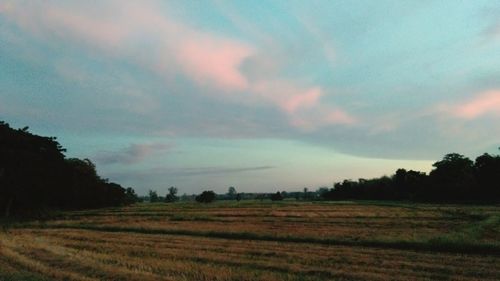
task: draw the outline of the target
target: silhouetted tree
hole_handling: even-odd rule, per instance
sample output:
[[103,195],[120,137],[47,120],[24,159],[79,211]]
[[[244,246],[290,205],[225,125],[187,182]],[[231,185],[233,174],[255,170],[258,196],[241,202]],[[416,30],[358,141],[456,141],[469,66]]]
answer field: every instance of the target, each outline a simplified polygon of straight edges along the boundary
[[168,193],[165,198],[165,202],[175,202],[179,200],[179,199],[176,195],[178,191],[178,189],[176,187],[172,186],[168,188]]
[[373,179],[345,180],[339,183],[335,183],[333,188],[320,194],[322,198],[328,200],[361,199],[394,200],[409,200],[443,202],[500,202],[500,156],[495,156],[484,154],[476,158],[475,163],[465,156],[455,153],[444,155],[443,159],[433,164],[434,168],[429,175],[417,171],[398,169],[392,177],[385,176]]
[[152,190],[149,190],[148,195],[149,193],[149,201],[152,203],[161,201],[160,200],[160,199],[156,191]]
[[141,201],[138,195],[136,194],[134,189],[130,187],[128,187],[127,189],[126,187],[125,194],[126,199],[125,203],[128,204],[132,204]]
[[255,197],[255,199],[262,201],[266,198],[266,195],[264,194],[257,194]]
[[242,194],[240,193],[239,192],[236,196],[236,201],[238,201],[239,202],[242,198]]
[[228,188],[228,190],[227,195],[229,199],[235,199],[236,195],[236,193],[237,193],[235,188],[232,186]]
[[328,192],[330,190],[326,187],[319,187],[316,192],[320,197],[323,197],[323,194]]
[[271,195],[271,200],[274,201],[280,201],[284,199],[281,193],[279,191]]
[[395,199],[399,199],[412,200],[416,199],[420,188],[428,184],[427,175],[424,173],[412,170],[408,171],[404,169],[398,169],[392,178],[393,191],[395,194]]
[[467,198],[472,192],[476,185],[476,181],[475,181],[473,161],[462,155],[455,153],[451,153],[444,156],[442,160],[434,163],[433,165],[435,169],[431,171],[429,175],[431,184],[426,188],[432,188],[432,190],[426,190],[424,198],[433,201],[447,201],[466,200],[471,198]]
[[28,126],[21,129],[13,129],[6,123],[0,121],[0,208],[5,216],[24,214],[32,214],[42,209],[51,208],[73,209],[121,205],[126,203],[125,189],[117,184],[108,182],[97,175],[95,165],[88,159],[65,158],[64,154],[65,150],[57,141],[56,137],[44,137],[32,134],[28,130]]
[[486,153],[476,158],[474,165],[475,173],[477,179],[477,183],[478,189],[473,193],[473,198],[487,202],[491,202],[500,201],[500,155],[493,156]]
[[281,195],[283,198],[284,199],[288,197],[288,193],[286,191],[282,191],[281,194]]
[[195,199],[197,202],[204,203],[209,203],[214,201],[216,197],[216,196],[215,192],[211,191],[203,191],[200,195],[196,196]]

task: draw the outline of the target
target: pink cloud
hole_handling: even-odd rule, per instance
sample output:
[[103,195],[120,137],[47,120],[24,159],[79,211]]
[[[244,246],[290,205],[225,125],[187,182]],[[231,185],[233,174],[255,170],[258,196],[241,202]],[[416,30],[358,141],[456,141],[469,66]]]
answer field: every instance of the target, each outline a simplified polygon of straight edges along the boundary
[[321,89],[319,87],[315,87],[310,89],[303,93],[297,94],[292,96],[281,104],[281,107],[285,109],[289,113],[293,113],[298,109],[303,107],[310,108],[316,105],[322,93]]
[[[55,3],[51,2],[22,2],[12,1],[0,6],[0,12],[23,29],[45,40],[51,44],[60,40],[92,48],[108,55],[125,59],[166,79],[182,75],[207,90],[202,92],[225,101],[250,105],[258,104],[271,105],[275,107],[288,117],[292,126],[311,128],[334,124],[353,124],[355,119],[345,112],[335,107],[319,104],[324,92],[319,85],[307,86],[291,80],[279,79],[278,61],[272,56],[263,56],[269,63],[256,65],[255,73],[263,73],[256,78],[242,72],[241,67],[249,58],[254,58],[263,53],[269,53],[268,49],[258,51],[254,46],[222,35],[193,28],[180,20],[168,16],[160,6],[159,2],[144,1],[134,2],[111,1],[96,8],[95,5]],[[148,93],[132,92],[134,101],[142,101],[139,106],[148,109],[155,104],[153,99],[148,98]],[[87,77],[82,73],[74,71],[65,75],[75,78]],[[271,72],[261,65],[271,65]],[[136,108],[131,104],[126,106],[132,111]]]
[[282,110],[287,113],[292,113],[297,111],[302,108],[309,108],[313,107],[318,103],[319,99],[322,95],[322,89],[318,86],[306,88],[288,80],[268,79],[259,80],[251,84],[251,89],[252,95],[262,101],[266,101],[273,104]]
[[246,78],[241,72],[239,68],[242,63],[252,52],[251,48],[243,44],[233,41],[207,36],[200,38],[197,36],[193,36],[178,46],[177,55],[180,64],[189,75],[199,82],[204,83],[208,81],[212,82],[220,88],[234,90],[243,90],[247,88],[248,82]]
[[482,93],[478,95],[474,98],[466,102],[451,108],[451,113],[455,116],[466,119],[474,119],[482,116],[487,114],[500,115],[500,90],[491,90]]
[[101,47],[112,48],[118,47],[128,35],[126,30],[115,22],[109,20],[93,19],[81,15],[68,13],[64,11],[52,7],[49,9],[42,15],[47,27],[53,32],[58,33],[62,36],[69,36],[77,38],[84,38],[85,41],[100,45]]
[[323,89],[318,86],[303,90],[292,82],[284,80],[278,80],[276,81],[262,81],[253,85],[253,90],[260,98],[273,104],[282,110],[287,115],[291,125],[303,130],[310,131],[324,126],[333,125],[351,125],[356,123],[357,119],[349,114],[345,111],[336,107],[329,105],[320,103],[323,93]]
[[323,120],[325,124],[353,124],[357,122],[355,118],[346,112],[342,110],[338,109],[333,109],[328,112],[328,113],[323,116],[325,116]]
[[7,2],[0,11],[9,19],[25,30],[29,31],[35,35],[52,41],[54,37],[75,40],[79,43],[83,42],[90,45],[108,48],[116,48],[119,44],[127,35],[127,30],[119,23],[107,18],[93,17],[88,14],[80,13],[72,11],[47,3],[28,2],[24,3],[20,2]]
[[[26,2],[24,6],[17,2],[9,2],[0,7],[0,11],[22,28],[49,41],[56,39],[70,40],[75,42],[97,47],[111,55],[122,55],[151,70],[156,71],[159,76],[164,76],[165,72],[172,72],[180,70],[192,80],[205,86],[209,84],[219,89],[230,90],[244,90],[247,86],[247,80],[239,69],[240,65],[252,52],[252,48],[242,42],[207,32],[198,31],[180,21],[168,18],[155,7],[154,2],[126,3],[117,2],[98,14],[91,8],[73,9],[48,2],[41,4]],[[148,50],[130,43],[135,42],[137,38],[151,40],[158,44]],[[144,60],[144,52],[148,52],[148,58]]]
[[304,131],[313,131],[319,128],[330,125],[353,125],[357,123],[357,119],[352,116],[343,110],[336,108],[325,106],[319,106],[313,110],[315,111],[308,111],[304,113],[297,113],[290,115],[291,124],[296,127]]

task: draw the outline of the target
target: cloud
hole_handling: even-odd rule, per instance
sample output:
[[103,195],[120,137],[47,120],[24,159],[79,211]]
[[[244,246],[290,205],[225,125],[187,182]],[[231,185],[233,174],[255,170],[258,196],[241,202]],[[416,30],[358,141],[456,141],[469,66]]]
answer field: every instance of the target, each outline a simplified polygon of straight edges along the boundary
[[175,175],[180,176],[206,175],[209,174],[226,174],[239,173],[253,171],[266,170],[276,168],[273,166],[255,166],[251,167],[212,167],[190,168],[183,168],[176,171],[173,171]]
[[318,102],[318,100],[322,94],[322,90],[318,87],[310,89],[303,93],[297,94],[292,96],[286,100],[281,105],[287,112],[291,113],[295,112],[302,107],[310,108],[315,106]]
[[475,119],[487,115],[500,116],[500,89],[494,89],[492,90],[486,91],[475,95],[472,99],[452,106],[441,106],[441,109],[446,112],[450,115],[456,117],[464,119]]
[[151,169],[139,171],[127,172],[112,172],[108,175],[113,178],[117,178],[121,180],[127,180],[131,179],[135,180],[140,179],[147,179],[153,177],[167,177],[165,176],[174,177],[189,177],[201,175],[226,175],[230,174],[250,172],[255,171],[260,171],[274,169],[277,167],[264,165],[264,166],[235,167],[223,167],[219,166],[203,167],[195,167],[169,168],[159,167]]
[[[240,72],[239,67],[246,57],[252,53],[252,49],[244,43],[209,32],[199,31],[182,22],[168,17],[160,12],[158,2],[148,1],[132,3],[127,3],[120,1],[109,1],[101,10],[90,5],[80,5],[70,8],[61,3],[57,5],[52,2],[33,2],[29,1],[24,3],[20,2],[9,2],[3,6],[0,12],[23,29],[41,38],[48,40],[70,40],[76,43],[96,48],[113,56],[124,56],[153,71],[160,76],[164,76],[181,69],[182,73],[194,81],[206,84],[212,84],[217,88],[228,90],[237,90],[246,87],[246,79]],[[136,40],[144,40],[144,45],[134,45]],[[146,57],[143,52],[148,52]]]
[[329,107],[320,106],[320,107],[314,109],[314,111],[308,111],[301,113],[291,115],[291,121],[294,126],[303,130],[304,131],[308,132],[314,131],[319,128],[329,125],[354,125],[359,121],[341,109],[337,109]]
[[494,42],[498,40],[500,40],[500,20],[495,20],[484,28],[480,35],[481,35],[482,41],[483,44],[488,43]]
[[[320,85],[310,85],[289,79],[280,78],[280,70],[269,73],[266,65],[253,70],[262,74],[256,80],[242,69],[246,62],[267,51],[246,42],[217,33],[198,29],[170,15],[163,8],[165,3],[154,1],[128,2],[118,1],[110,1],[96,5],[87,5],[83,3],[71,4],[64,2],[28,2],[7,1],[0,12],[24,30],[45,41],[48,45],[61,41],[74,46],[87,48],[105,55],[127,61],[152,72],[157,76],[165,80],[165,85],[170,88],[180,74],[197,86],[196,90],[221,102],[240,104],[250,107],[271,105],[288,118],[290,126],[300,129],[306,127],[310,130],[331,125],[350,125],[356,119],[340,108],[321,104],[321,98],[326,94]],[[156,105],[149,92],[120,90],[123,93],[133,93],[133,99],[140,102],[139,106],[129,105],[125,107],[135,112],[144,113]],[[64,77],[86,77],[85,73],[72,70],[62,64],[57,66]],[[272,56],[264,55],[269,62],[275,60]],[[307,112],[311,112],[314,117],[308,119]]]
[[263,81],[255,84],[253,89],[255,93],[261,97],[261,99],[269,101],[286,114],[292,126],[302,130],[311,131],[329,125],[352,125],[356,123],[358,119],[341,109],[331,105],[321,103],[321,97],[324,95],[322,87],[317,86],[305,89],[286,80],[276,80],[274,81]]
[[150,156],[170,150],[174,146],[170,144],[154,143],[152,144],[132,144],[128,147],[118,151],[109,152],[99,152],[94,158],[98,163],[107,165],[114,164],[135,164],[140,162],[144,160]]
[[204,38],[192,38],[182,43],[178,50],[177,55],[182,67],[196,80],[201,83],[210,82],[214,83],[217,87],[230,90],[245,90],[248,86],[248,82],[245,76],[240,72],[239,68],[242,63],[252,52],[251,48],[243,44],[229,40],[219,39],[205,35]]

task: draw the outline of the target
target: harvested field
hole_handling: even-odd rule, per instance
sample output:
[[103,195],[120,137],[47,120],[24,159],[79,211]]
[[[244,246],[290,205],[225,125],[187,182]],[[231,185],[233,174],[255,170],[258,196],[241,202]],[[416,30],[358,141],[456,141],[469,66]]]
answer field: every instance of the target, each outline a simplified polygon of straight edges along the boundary
[[500,280],[500,206],[423,205],[370,202],[291,202],[275,203],[267,202],[219,202],[211,204],[178,203],[172,204],[139,204],[123,208],[62,213],[52,220],[26,222],[13,224],[0,234],[0,280],[407,280]]

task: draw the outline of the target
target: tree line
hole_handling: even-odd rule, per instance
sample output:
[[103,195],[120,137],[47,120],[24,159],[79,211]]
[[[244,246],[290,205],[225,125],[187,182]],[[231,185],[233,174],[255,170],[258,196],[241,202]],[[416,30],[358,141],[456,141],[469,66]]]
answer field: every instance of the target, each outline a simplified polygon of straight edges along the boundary
[[[88,159],[68,158],[63,154],[67,151],[57,142],[56,137],[44,137],[30,133],[27,127],[20,129],[13,129],[7,123],[0,121],[0,217],[2,211],[4,216],[31,214],[47,209],[82,209],[124,205],[138,202],[140,199],[132,188],[126,188],[102,178],[97,174],[95,165]],[[451,152],[433,164],[434,169],[428,174],[418,171],[399,169],[392,175],[372,179],[346,180],[334,184],[332,188],[321,187],[316,191],[309,191],[306,187],[303,192],[249,193],[237,193],[235,187],[229,187],[228,193],[220,195],[208,190],[197,195],[177,197],[177,187],[170,187],[165,197],[158,196],[157,191],[150,191],[147,198],[151,202],[174,202],[183,199],[206,203],[216,200],[269,199],[276,201],[291,198],[298,200],[402,200],[426,202],[473,202],[500,203],[500,155],[483,154],[473,161],[465,156]]]
[[60,145],[55,137],[45,137],[36,135],[29,132],[27,127],[20,129],[13,129],[6,123],[0,120],[0,210],[5,218],[14,215],[31,215],[46,209],[75,209],[94,208],[112,206],[118,206],[135,202],[138,198],[133,188],[126,188],[102,178],[97,174],[95,165],[88,159],[66,158],[64,154],[66,150]]
[[372,179],[347,180],[337,183],[329,190],[323,190],[321,197],[327,200],[361,199],[366,200],[404,200],[424,202],[461,202],[494,203],[500,202],[500,155],[491,155],[487,153],[477,157],[474,161],[458,153],[451,153],[444,156],[442,160],[433,163],[433,170],[428,174],[418,171],[399,169],[390,177],[386,176]]
[[297,191],[278,191],[274,193],[237,193],[235,187],[229,187],[227,194],[216,194],[212,191],[205,191],[198,195],[184,195],[182,199],[175,196],[177,188],[171,187],[166,197],[150,196],[152,202],[174,202],[178,200],[187,201],[195,200],[199,202],[207,203],[216,200],[266,200],[279,201],[287,199],[303,200],[307,201],[316,200],[400,200],[420,202],[465,203],[500,203],[500,155],[493,155],[485,153],[473,160],[457,153],[451,153],[444,156],[442,160],[438,161],[433,164],[434,169],[428,174],[423,172],[399,168],[393,175],[370,179],[346,180],[335,183],[332,188],[322,187],[315,191],[304,188],[303,192]]

